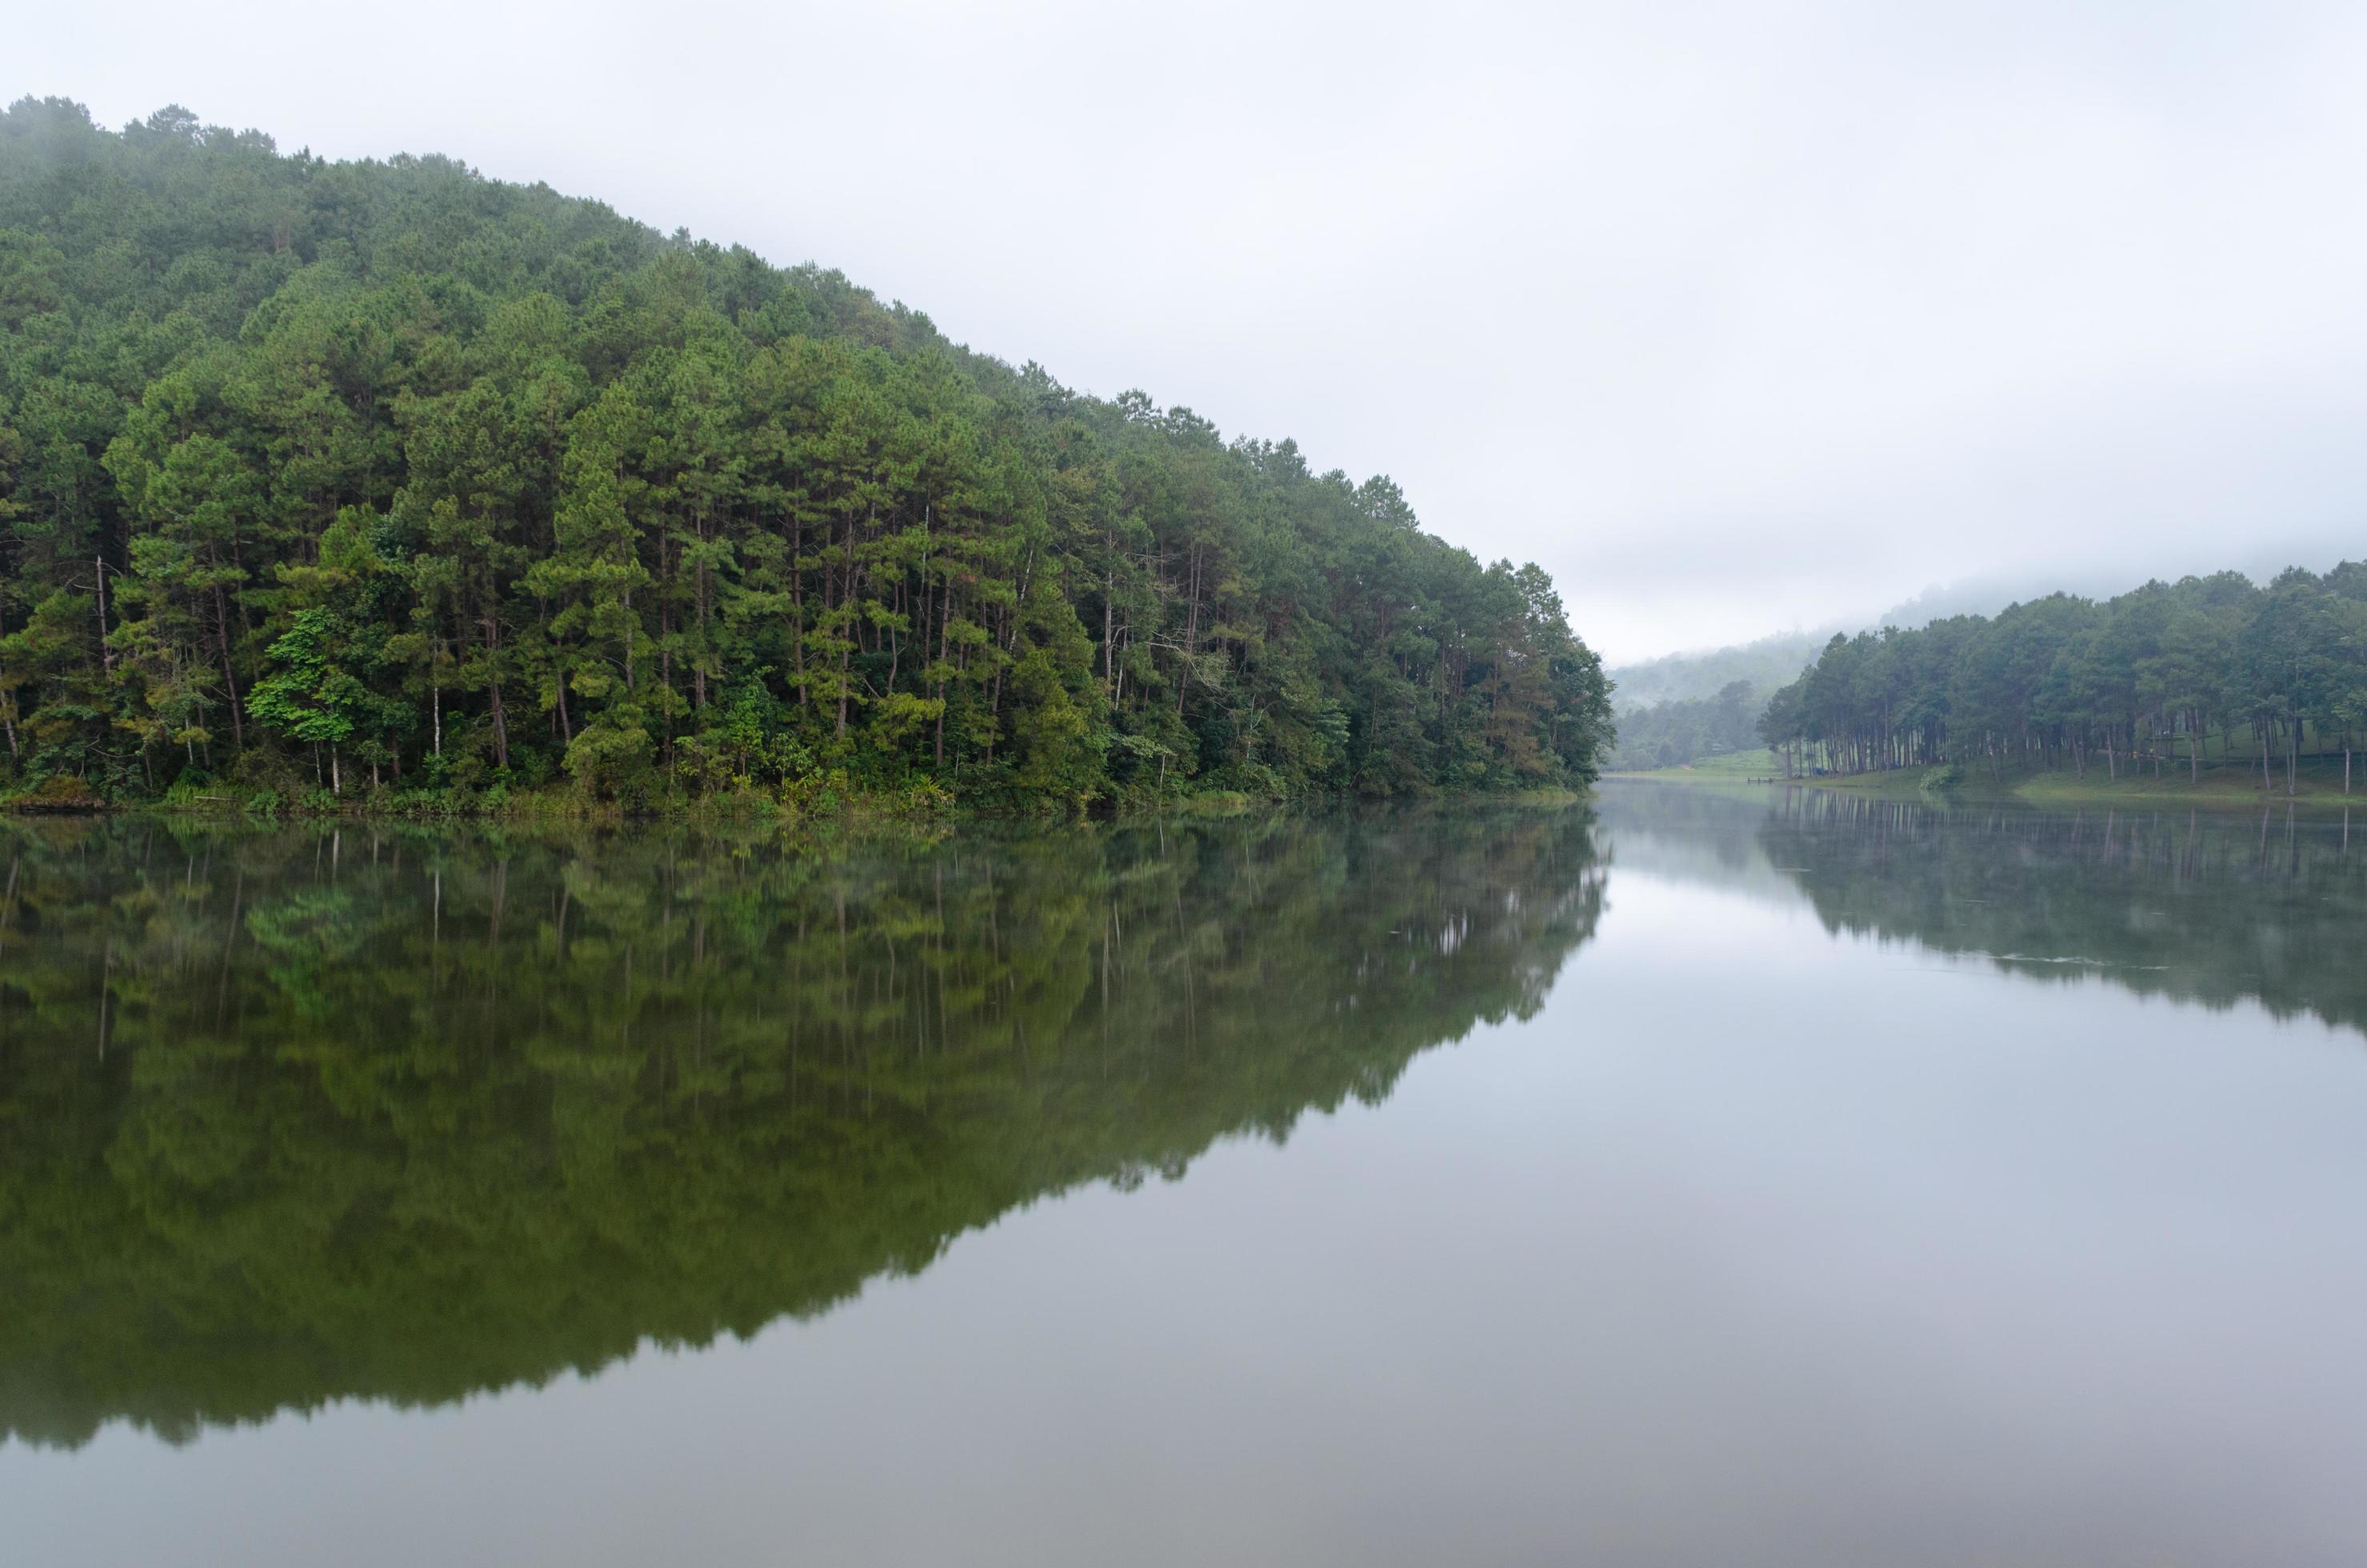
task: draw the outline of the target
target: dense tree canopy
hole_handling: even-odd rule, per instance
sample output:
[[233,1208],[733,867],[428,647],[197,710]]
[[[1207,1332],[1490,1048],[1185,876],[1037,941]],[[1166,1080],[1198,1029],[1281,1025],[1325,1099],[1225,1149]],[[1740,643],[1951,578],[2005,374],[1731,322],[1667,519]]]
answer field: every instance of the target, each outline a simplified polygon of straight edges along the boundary
[[112,797],[231,778],[255,788],[465,791],[551,784],[640,801],[789,785],[842,769],[859,788],[939,787],[983,802],[1077,802],[1183,789],[1386,793],[1587,779],[1610,729],[1603,673],[1537,567],[1482,563],[1423,531],[1396,485],[1314,472],[1293,443],[1223,438],[1207,420],[1133,392],[1106,402],[949,344],[924,317],[826,272],[648,230],[595,203],[492,181],[441,157],[335,164],[168,109],[111,134],[71,102],[21,100],[0,122],[0,761],[20,787],[51,781]]
[[2146,585],[2102,603],[2059,594],[2010,607],[1994,618],[1954,616],[1915,630],[1834,637],[1807,673],[1770,698],[1761,733],[1797,767],[1848,772],[1932,762],[1990,774],[2010,766],[2101,768],[2114,778],[2133,761],[2199,770],[2205,757],[2252,757],[2265,778],[2291,791],[2300,758],[2313,752],[2348,754],[2367,723],[2367,562],[2346,562],[2322,576],[2293,567],[2263,587],[2233,572]]

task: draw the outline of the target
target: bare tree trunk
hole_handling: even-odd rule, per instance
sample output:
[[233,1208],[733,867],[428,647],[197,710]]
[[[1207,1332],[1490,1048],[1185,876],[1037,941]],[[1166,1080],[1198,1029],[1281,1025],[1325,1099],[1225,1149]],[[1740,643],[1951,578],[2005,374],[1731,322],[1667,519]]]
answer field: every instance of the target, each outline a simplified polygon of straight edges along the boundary
[[[946,662],[949,641],[950,607],[952,593],[952,573],[947,570],[940,608],[937,662],[941,669]],[[942,768],[944,764],[945,703],[946,686],[942,676],[934,683],[934,694],[940,704],[935,722],[934,756],[936,767]]]
[[111,677],[112,668],[112,654],[108,643],[108,629],[105,575],[106,570],[103,555],[95,557],[96,577],[97,614],[100,647],[104,671]]
[[1195,542],[1192,554],[1190,599],[1182,673],[1178,682],[1177,710],[1179,717],[1183,712],[1192,670],[1192,657],[1195,651],[1200,583],[1200,548]]
[[[710,624],[710,579],[708,562],[703,551],[696,571],[694,585],[698,621],[699,640],[693,668],[694,710],[703,710],[707,703],[706,666]],[[707,521],[703,517],[697,527],[702,546],[708,540]]]
[[804,648],[801,544],[802,539],[802,521],[792,515],[792,556],[788,585],[791,602],[795,684],[797,687],[801,721],[809,700],[809,693]]
[[214,585],[218,619],[218,633],[233,727],[234,743],[243,747],[240,694],[236,686],[227,631],[226,602],[221,585],[218,581]]
[[506,722],[499,674],[498,608],[489,611],[483,622],[490,666],[489,682],[490,713],[493,728],[498,765],[505,768],[509,764]]

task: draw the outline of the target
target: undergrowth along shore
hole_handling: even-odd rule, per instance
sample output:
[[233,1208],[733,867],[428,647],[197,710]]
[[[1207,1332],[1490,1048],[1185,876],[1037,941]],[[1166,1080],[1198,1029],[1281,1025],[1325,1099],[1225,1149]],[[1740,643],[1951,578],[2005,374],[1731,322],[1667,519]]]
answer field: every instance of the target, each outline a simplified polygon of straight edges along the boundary
[[[964,801],[930,780],[890,789],[860,784],[833,770],[777,790],[751,787],[697,796],[627,801],[595,798],[575,788],[556,785],[514,790],[497,783],[481,790],[380,789],[335,794],[323,789],[294,792],[223,784],[176,787],[159,796],[112,800],[89,791],[69,776],[51,778],[40,788],[0,792],[0,812],[18,814],[157,813],[270,821],[289,817],[423,822],[572,823],[776,821],[791,824],[838,822],[950,824],[967,820],[1053,821],[1092,818],[1132,819],[1161,815],[1228,816],[1264,807],[1346,804],[1365,798],[1323,792],[1266,797],[1231,789],[1122,795],[1068,801],[1042,798],[1012,803]],[[1440,790],[1396,798],[1410,802],[1464,801],[1492,805],[1565,806],[1584,801],[1585,792],[1563,787],[1519,790]]]

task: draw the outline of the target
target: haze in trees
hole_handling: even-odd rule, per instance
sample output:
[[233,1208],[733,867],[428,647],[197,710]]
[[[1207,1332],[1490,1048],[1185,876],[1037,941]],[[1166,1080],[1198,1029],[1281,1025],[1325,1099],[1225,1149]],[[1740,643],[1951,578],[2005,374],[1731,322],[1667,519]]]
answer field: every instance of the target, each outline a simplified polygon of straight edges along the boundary
[[1747,680],[1735,680],[1709,697],[1671,700],[1619,714],[1613,766],[1624,769],[1639,770],[1684,765],[1702,757],[1753,749],[1759,744],[1757,723],[1765,708],[1761,691]]
[[1816,658],[1826,639],[1826,632],[1784,632],[1708,653],[1670,654],[1610,669],[1615,704],[1622,712],[1668,702],[1714,697],[1736,680],[1747,681],[1763,692],[1795,678]]

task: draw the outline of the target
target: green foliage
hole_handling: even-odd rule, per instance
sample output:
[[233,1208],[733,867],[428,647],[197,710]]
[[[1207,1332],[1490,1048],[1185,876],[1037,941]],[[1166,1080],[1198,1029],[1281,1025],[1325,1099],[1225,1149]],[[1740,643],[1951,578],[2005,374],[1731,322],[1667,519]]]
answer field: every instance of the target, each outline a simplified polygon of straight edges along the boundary
[[1049,810],[1205,790],[1386,793],[1585,782],[1609,738],[1607,687],[1542,572],[1478,560],[1422,531],[1393,483],[1311,472],[1292,442],[1222,441],[1208,422],[1132,392],[1107,403],[950,344],[918,312],[882,304],[839,275],[655,233],[595,204],[491,181],[441,158],[332,165],[170,110],[110,134],[71,102],[20,100],[0,122],[0,703],[8,768],[23,782],[65,772],[113,795],[162,797],[185,770],[277,787],[448,795],[568,779],[584,799],[641,806],[793,789],[832,768],[869,794],[927,783],[973,802]]
[[289,630],[267,649],[274,672],[250,690],[247,701],[249,714],[299,740],[333,744],[350,739],[372,702],[368,687],[338,656],[344,641],[327,612],[316,609],[301,611]]
[[1945,766],[1956,777],[2000,778],[2008,767],[2063,768],[2118,780],[2129,768],[2181,766],[2194,778],[2207,757],[2256,760],[2260,785],[2294,793],[2305,755],[2350,751],[2367,726],[2367,563],[2343,562],[2323,576],[2291,568],[2264,589],[2234,572],[2146,585],[2104,603],[2060,595],[2010,607],[1993,619],[1959,615],[1920,629],[1833,638],[1814,666],[1770,698],[1760,731],[1798,770],[1850,773],[1900,767]]

